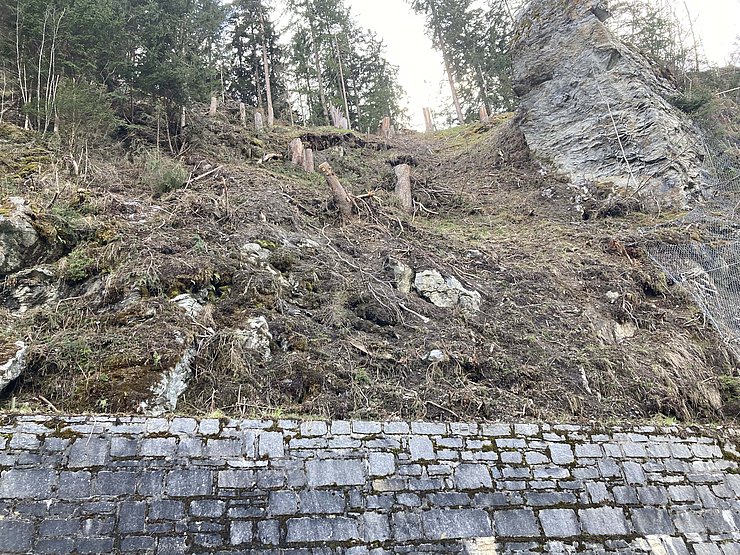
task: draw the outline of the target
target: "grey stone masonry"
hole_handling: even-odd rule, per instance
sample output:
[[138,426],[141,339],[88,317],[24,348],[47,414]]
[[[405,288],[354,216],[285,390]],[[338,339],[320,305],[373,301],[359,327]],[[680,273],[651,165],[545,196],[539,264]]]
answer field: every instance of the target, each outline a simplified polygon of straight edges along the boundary
[[615,427],[595,429],[577,425],[393,422],[312,422],[215,419],[71,416],[38,416],[0,416],[0,554],[218,554],[359,555],[464,553],[473,554],[587,553],[592,554],[740,555],[740,472],[736,430],[692,427]]

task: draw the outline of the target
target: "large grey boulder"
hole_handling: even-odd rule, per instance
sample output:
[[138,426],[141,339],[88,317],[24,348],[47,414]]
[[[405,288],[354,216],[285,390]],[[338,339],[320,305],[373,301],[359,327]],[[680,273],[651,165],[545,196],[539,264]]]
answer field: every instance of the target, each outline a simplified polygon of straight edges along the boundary
[[0,275],[16,272],[24,267],[25,262],[37,252],[42,242],[38,232],[32,222],[32,212],[21,197],[10,197],[0,213]]
[[605,25],[608,15],[604,3],[591,0],[532,0],[519,19],[512,52],[514,90],[520,98],[520,126],[532,151],[540,158],[553,163],[579,186],[591,186],[625,197],[636,196],[649,206],[664,208],[685,208],[693,199],[701,197],[706,187],[701,168],[704,150],[699,141],[699,133],[687,117],[668,101],[678,92],[647,57],[615,37]]

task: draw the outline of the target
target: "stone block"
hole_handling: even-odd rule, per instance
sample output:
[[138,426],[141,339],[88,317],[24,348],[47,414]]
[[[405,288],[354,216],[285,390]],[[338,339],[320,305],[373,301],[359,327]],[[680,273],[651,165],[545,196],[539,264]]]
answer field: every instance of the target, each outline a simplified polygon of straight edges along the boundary
[[261,432],[258,437],[258,452],[260,458],[277,459],[285,456],[283,432]]
[[352,421],[351,425],[353,433],[363,435],[379,435],[382,431],[382,427],[381,423],[377,422],[363,421]]
[[676,531],[667,510],[655,508],[635,508],[630,511],[632,523],[637,533],[644,536],[651,535],[671,535]]
[[52,487],[57,483],[57,475],[52,469],[13,469],[3,471],[0,475],[0,499],[48,499],[51,495]]
[[185,507],[183,502],[167,499],[158,499],[152,501],[149,506],[148,519],[150,521],[160,521],[164,520],[169,521],[182,521],[185,517]]
[[546,509],[539,512],[539,518],[546,538],[563,538],[574,537],[580,535],[580,529],[576,515],[574,510],[568,509]]
[[102,554],[113,553],[114,542],[113,538],[108,537],[100,538],[88,537],[90,538],[82,538],[77,540],[74,553],[84,555]]
[[[33,550],[34,555],[67,555],[73,553],[74,549],[74,540],[71,538],[44,538],[38,540],[35,544]],[[0,538],[0,546],[2,545],[2,541]],[[13,553],[11,552],[3,552],[4,553]]]
[[296,513],[298,509],[298,496],[293,491],[274,491],[269,494],[268,509],[268,513],[272,515],[291,515]]
[[97,495],[114,496],[134,493],[138,478],[138,474],[131,471],[100,471],[95,478],[95,484],[94,491]]
[[489,516],[485,511],[477,509],[434,509],[426,511],[421,514],[422,522],[426,538],[435,540],[446,539],[462,539],[492,535],[492,529]]
[[461,490],[475,490],[488,489],[492,488],[492,479],[488,467],[481,464],[461,464],[454,470],[454,478],[455,486]]
[[329,518],[321,517],[302,517],[288,520],[286,542],[290,544],[296,544],[301,545],[331,541],[338,542],[353,540],[359,537],[358,525],[355,519],[344,517]]
[[213,474],[210,470],[194,469],[188,469],[184,470],[176,470],[169,473],[166,478],[166,485],[165,490],[167,494],[173,497],[190,497],[211,495],[213,492]]
[[144,438],[141,443],[140,452],[142,456],[149,457],[170,457],[174,455],[176,451],[176,438],[170,437],[166,438]]
[[396,465],[393,453],[389,453],[371,452],[368,456],[368,469],[370,477],[382,477],[392,475],[396,470]]
[[529,509],[512,509],[510,510],[502,510],[494,512],[495,532],[497,538],[507,538],[540,537],[540,531],[538,523],[533,511]]
[[114,458],[131,458],[136,457],[138,453],[139,443],[136,439],[119,436],[115,436],[111,438],[110,447],[110,455]]
[[346,507],[346,500],[343,492],[339,491],[313,490],[305,490],[300,493],[300,512],[310,514],[339,514],[344,512]]
[[223,500],[207,499],[203,499],[199,500],[195,500],[190,504],[189,511],[190,515],[201,518],[220,518],[224,513],[226,509],[226,504]]
[[274,546],[280,544],[280,522],[276,520],[259,520],[257,523],[257,538],[260,544],[267,546]]
[[108,456],[110,447],[110,443],[105,439],[90,437],[85,438],[77,438],[70,448],[68,456],[68,466],[71,468],[84,468],[105,466],[108,460]]
[[126,536],[121,538],[120,543],[120,551],[123,553],[134,552],[138,553],[145,552],[152,552],[156,545],[156,541],[154,537],[148,536],[143,536]]
[[253,539],[253,523],[249,521],[230,521],[229,534],[230,544],[235,546],[252,543]]
[[39,526],[39,535],[42,537],[55,537],[74,536],[80,531],[81,525],[80,521],[74,518],[68,519],[46,519],[41,522]]
[[585,533],[592,536],[625,536],[631,533],[622,509],[603,507],[603,508],[581,509],[578,513],[582,528]]
[[442,436],[447,435],[447,427],[445,423],[422,422],[411,422],[411,430],[413,434],[424,435],[438,435]]
[[399,542],[405,542],[420,539],[424,537],[424,532],[422,528],[421,519],[418,514],[410,512],[394,512],[391,517],[392,523],[393,538]]
[[326,422],[322,421],[308,421],[302,423],[300,427],[300,432],[302,436],[309,437],[323,436],[327,435],[328,431]]
[[146,529],[146,503],[141,501],[128,501],[121,503],[118,507],[118,525],[117,530],[124,536],[134,533],[143,533]]
[[366,484],[364,462],[360,460],[339,460],[329,459],[327,460],[311,460],[306,463],[307,481],[308,485],[312,487],[352,485],[361,485]]
[[410,437],[408,442],[410,454],[412,460],[434,460],[435,458],[434,447],[431,440],[427,437],[418,435]]
[[250,470],[224,470],[218,472],[218,488],[241,489],[246,489],[253,488],[256,484],[256,475],[254,471]]
[[551,461],[557,465],[568,465],[575,461],[572,448],[566,444],[551,444],[549,447]]
[[367,543],[380,542],[384,542],[390,538],[390,528],[389,519],[387,515],[377,513],[367,512],[361,516],[361,525],[362,537]]

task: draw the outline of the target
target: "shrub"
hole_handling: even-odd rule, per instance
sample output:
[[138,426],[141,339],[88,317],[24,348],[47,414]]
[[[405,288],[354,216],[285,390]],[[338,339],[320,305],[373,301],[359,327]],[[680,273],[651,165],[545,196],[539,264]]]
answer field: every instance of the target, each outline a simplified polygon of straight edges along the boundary
[[158,196],[180,188],[186,184],[188,177],[188,171],[181,162],[169,158],[155,157],[150,157],[145,161],[143,172],[140,178],[142,182],[148,184],[154,196]]

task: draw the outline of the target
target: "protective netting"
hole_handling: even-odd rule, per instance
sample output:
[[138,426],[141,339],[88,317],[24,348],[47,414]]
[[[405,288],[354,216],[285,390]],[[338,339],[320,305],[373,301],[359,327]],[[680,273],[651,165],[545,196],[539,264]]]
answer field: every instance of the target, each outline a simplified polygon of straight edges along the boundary
[[740,362],[740,161],[737,156],[737,148],[718,140],[705,140],[707,155],[705,162],[706,175],[713,188],[713,197],[670,226],[682,228],[683,236],[696,238],[674,242],[656,241],[648,244],[647,249],[651,258],[673,281],[683,286],[691,295],[706,317],[717,329]]

